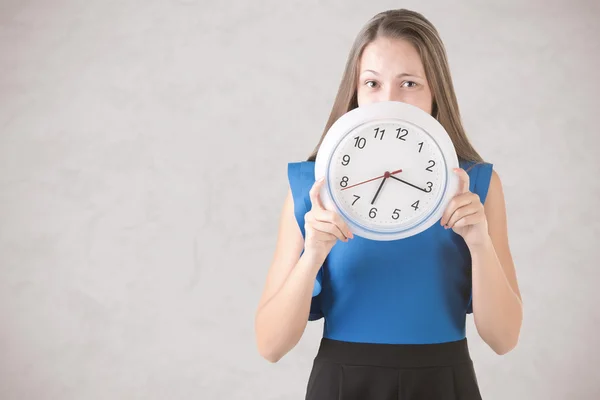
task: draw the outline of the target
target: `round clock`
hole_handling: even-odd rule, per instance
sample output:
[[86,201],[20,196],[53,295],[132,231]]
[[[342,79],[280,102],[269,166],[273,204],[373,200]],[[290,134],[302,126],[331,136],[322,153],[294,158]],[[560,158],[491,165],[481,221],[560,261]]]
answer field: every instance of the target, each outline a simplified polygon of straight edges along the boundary
[[321,144],[315,162],[315,180],[326,177],[326,182],[320,193],[324,208],[338,212],[347,223],[354,234],[373,240],[394,240],[409,237],[425,230],[439,220],[458,188],[458,177],[453,171],[459,164],[456,152],[451,140],[444,128],[435,118],[419,108],[406,103],[394,101],[372,103],[356,108],[343,115],[331,126]]

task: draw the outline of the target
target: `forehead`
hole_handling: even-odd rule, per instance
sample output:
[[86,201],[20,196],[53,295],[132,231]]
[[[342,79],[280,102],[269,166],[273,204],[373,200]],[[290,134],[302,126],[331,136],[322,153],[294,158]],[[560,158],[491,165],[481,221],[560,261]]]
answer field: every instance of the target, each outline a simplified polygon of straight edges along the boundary
[[408,73],[422,75],[424,70],[418,51],[410,42],[404,39],[395,39],[380,37],[366,46],[360,60],[360,72],[366,69],[374,70],[380,73],[390,73],[394,74],[403,73]]

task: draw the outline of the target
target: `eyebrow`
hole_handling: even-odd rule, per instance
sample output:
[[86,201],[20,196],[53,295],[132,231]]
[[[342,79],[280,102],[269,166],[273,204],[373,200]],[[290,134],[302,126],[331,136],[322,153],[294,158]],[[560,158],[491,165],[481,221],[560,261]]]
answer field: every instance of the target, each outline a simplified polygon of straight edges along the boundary
[[[396,74],[396,78],[401,78],[407,76],[422,78],[418,75],[407,73],[401,73],[397,75]],[[367,69],[368,70],[364,70],[363,73],[366,72],[370,72],[376,75],[379,75],[379,73],[373,70]]]

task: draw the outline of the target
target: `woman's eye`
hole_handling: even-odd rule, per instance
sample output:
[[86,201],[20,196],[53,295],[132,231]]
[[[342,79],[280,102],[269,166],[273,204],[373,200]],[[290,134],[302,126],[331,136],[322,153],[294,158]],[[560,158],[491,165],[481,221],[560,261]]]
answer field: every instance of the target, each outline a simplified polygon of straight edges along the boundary
[[417,84],[415,82],[411,81],[407,81],[403,83],[410,83],[414,85],[409,87],[415,87]]
[[[376,85],[376,82],[374,81],[366,81],[366,83],[365,83],[368,87],[372,88],[376,86],[373,86]],[[374,84],[373,85],[372,87],[370,84]]]

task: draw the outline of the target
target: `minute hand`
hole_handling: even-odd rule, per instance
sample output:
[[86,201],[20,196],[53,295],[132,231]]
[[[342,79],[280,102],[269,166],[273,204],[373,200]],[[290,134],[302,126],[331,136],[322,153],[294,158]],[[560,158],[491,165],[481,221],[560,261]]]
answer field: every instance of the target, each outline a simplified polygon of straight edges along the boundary
[[392,175],[390,178],[400,181],[406,184],[424,192],[429,193],[428,191],[424,189],[410,183],[403,180]]

